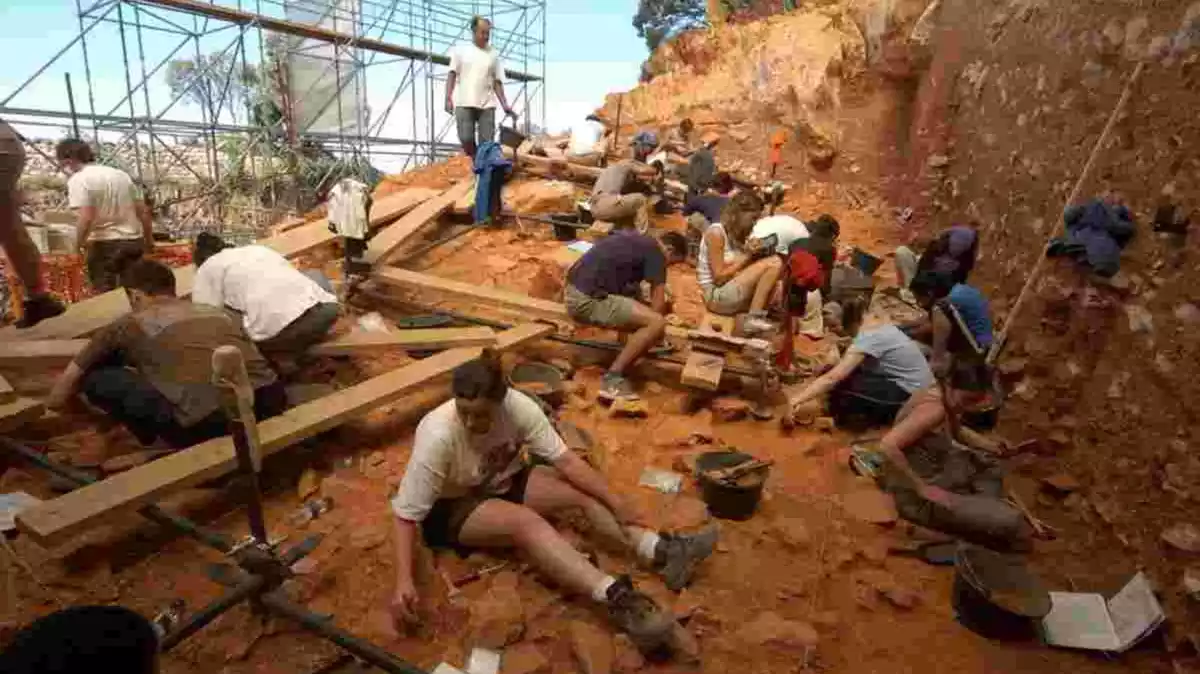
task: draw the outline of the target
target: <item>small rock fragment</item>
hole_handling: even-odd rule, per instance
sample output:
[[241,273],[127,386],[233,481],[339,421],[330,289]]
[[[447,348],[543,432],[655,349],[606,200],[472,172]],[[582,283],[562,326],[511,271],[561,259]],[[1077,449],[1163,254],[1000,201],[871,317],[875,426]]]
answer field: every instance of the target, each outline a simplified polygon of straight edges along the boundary
[[514,571],[501,571],[493,577],[488,593],[471,604],[469,626],[471,637],[470,646],[499,650],[520,640],[525,630],[525,618],[523,613],[521,597],[517,591],[518,577]]
[[546,655],[533,643],[520,643],[504,650],[501,662],[501,674],[548,674],[551,670],[551,664]]
[[1196,598],[1200,593],[1200,568],[1190,567],[1186,569],[1182,578],[1182,586],[1186,594],[1191,597]]
[[772,531],[774,535],[784,546],[795,550],[806,549],[811,544],[811,536],[804,522],[796,518],[781,517],[776,519],[772,525]]
[[735,422],[746,418],[750,411],[751,405],[747,401],[736,398],[728,397],[723,397],[713,400],[711,407],[715,419],[724,422]]
[[950,159],[948,156],[941,154],[932,154],[927,161],[927,166],[932,169],[937,169],[944,168],[950,164]]
[[786,620],[776,613],[768,611],[759,614],[752,620],[741,627],[738,632],[738,639],[744,643],[760,647],[765,646],[790,649],[801,651],[816,646],[820,640],[817,633],[811,624]]
[[1081,487],[1080,483],[1071,475],[1064,473],[1059,473],[1042,479],[1042,484],[1043,490],[1060,497],[1064,497],[1077,490]]
[[646,666],[645,658],[625,634],[616,634],[613,638],[613,647],[615,654],[614,664],[616,671],[622,673],[639,671]]
[[573,655],[580,668],[581,674],[611,674],[613,667],[615,656],[611,637],[609,633],[591,624],[576,620],[571,622],[567,627]]
[[1180,523],[1162,532],[1161,540],[1168,545],[1182,551],[1195,553],[1200,551],[1200,529],[1189,523]]
[[842,500],[842,506],[848,514],[856,519],[870,523],[882,525],[890,525],[896,523],[898,516],[894,502],[891,496],[876,489],[861,489],[845,495]]
[[909,610],[915,607],[919,601],[918,595],[913,591],[895,586],[876,588],[880,595],[890,604],[897,608],[904,610]]

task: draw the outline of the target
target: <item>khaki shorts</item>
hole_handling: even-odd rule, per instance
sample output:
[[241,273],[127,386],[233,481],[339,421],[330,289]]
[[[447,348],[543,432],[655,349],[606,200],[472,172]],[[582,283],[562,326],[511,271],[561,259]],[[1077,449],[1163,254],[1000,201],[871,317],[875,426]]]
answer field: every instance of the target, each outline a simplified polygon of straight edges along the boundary
[[564,299],[568,314],[574,320],[591,325],[614,328],[624,328],[632,322],[635,299],[619,295],[611,294],[603,299],[597,299],[587,295],[568,283],[564,290]]
[[748,309],[752,298],[750,290],[730,281],[723,286],[706,288],[701,291],[707,309],[714,313],[728,316],[740,313]]
[[598,194],[590,198],[589,207],[594,219],[611,222],[618,226],[635,226],[639,232],[646,233],[649,223],[647,211],[648,199],[646,195],[637,193],[624,195]]

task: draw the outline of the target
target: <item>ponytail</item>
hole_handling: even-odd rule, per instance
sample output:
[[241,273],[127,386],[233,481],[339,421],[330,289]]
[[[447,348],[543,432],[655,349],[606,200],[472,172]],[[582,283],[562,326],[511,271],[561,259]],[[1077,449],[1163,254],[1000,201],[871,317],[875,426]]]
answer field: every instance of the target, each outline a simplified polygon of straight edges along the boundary
[[491,348],[484,348],[480,357],[456,368],[453,373],[452,388],[453,395],[457,398],[470,399],[489,399],[495,401],[503,400],[508,388],[502,366],[499,353]]

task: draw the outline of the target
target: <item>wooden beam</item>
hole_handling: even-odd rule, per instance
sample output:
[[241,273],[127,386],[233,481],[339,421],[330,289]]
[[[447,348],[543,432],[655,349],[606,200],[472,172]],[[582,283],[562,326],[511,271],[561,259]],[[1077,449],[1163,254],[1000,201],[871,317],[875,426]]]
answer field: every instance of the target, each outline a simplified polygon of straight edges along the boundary
[[689,356],[682,372],[680,381],[685,385],[711,391],[718,391],[725,362],[723,356],[696,351],[692,351]]
[[2,376],[0,376],[0,405],[6,405],[17,400],[17,394],[10,383]]
[[34,340],[16,341],[0,347],[0,367],[44,366],[49,367],[66,366],[88,343],[88,339],[73,339],[69,340]]
[[[236,458],[231,438],[223,437],[187,449],[64,495],[22,512],[18,518],[18,526],[42,545],[54,545],[97,525],[113,515],[134,510],[174,492],[235,470]],[[479,348],[460,348],[445,351],[426,359],[373,378],[320,399],[293,408],[281,415],[264,421],[258,426],[264,455],[270,454],[397,400],[480,355]],[[497,348],[506,351],[554,332],[551,325],[525,324],[497,335]]]
[[[332,242],[339,237],[329,230],[328,219],[322,218],[296,227],[282,233],[259,242],[275,250],[285,257],[290,259]],[[440,193],[438,190],[423,188],[408,188],[384,196],[372,204],[369,222],[370,226],[375,227],[392,222]]]
[[570,320],[563,304],[535,298],[519,293],[446,279],[396,268],[384,268],[377,271],[372,275],[372,279],[390,286],[439,293],[476,301],[502,308],[514,310],[518,313],[534,317],[558,321]]
[[44,404],[38,400],[23,397],[19,397],[11,402],[0,404],[0,433],[8,432],[43,416],[45,412]]
[[440,193],[438,196],[428,200],[399,220],[381,231],[370,240],[365,257],[368,262],[377,266],[385,262],[390,255],[415,234],[438,219],[443,214],[462,196],[470,192],[473,186],[473,181],[465,180]]
[[58,339],[72,339],[86,336],[106,326],[132,310],[124,289],[116,289],[100,295],[72,304],[64,314],[45,320],[31,328],[20,330],[10,326],[0,331],[0,339],[15,340]]
[[463,328],[446,328],[399,330],[385,333],[362,331],[352,333],[317,345],[309,349],[308,353],[320,356],[348,356],[400,350],[441,350],[449,348],[478,347],[493,347],[497,342],[495,331],[485,327],[467,327]]

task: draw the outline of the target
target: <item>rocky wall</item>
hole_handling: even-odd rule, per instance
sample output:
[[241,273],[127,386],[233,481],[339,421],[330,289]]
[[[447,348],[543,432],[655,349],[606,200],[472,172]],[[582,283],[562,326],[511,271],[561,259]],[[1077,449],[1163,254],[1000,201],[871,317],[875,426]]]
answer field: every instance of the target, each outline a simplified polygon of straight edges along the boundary
[[1062,529],[1058,540],[1043,546],[1041,562],[1056,584],[1108,589],[1136,567],[1147,568],[1163,592],[1174,627],[1171,645],[1197,628],[1200,613],[1185,595],[1186,570],[1200,562],[1200,536],[1194,526],[1200,494],[1200,338],[1200,261],[1194,235],[1156,234],[1151,227],[1157,207],[1169,202],[1188,212],[1200,201],[1200,116],[1200,4],[1185,0],[1129,1],[976,0],[943,6],[929,71],[917,94],[913,134],[935,137],[942,153],[920,156],[914,165],[928,231],[971,217],[982,223],[982,259],[976,282],[992,296],[997,314],[1004,316],[1060,218],[1063,205],[1138,61],[1147,65],[1084,187],[1084,195],[1116,194],[1135,212],[1138,234],[1123,256],[1121,273],[1098,291],[1111,302],[1108,308],[1085,308],[1080,300],[1088,281],[1067,262],[1051,261],[1033,299],[1018,318],[1001,368],[1014,390],[1001,429],[1014,440],[1037,440],[1018,462],[1031,477],[1068,476],[1080,489],[1063,501],[1041,496],[1037,512]]

